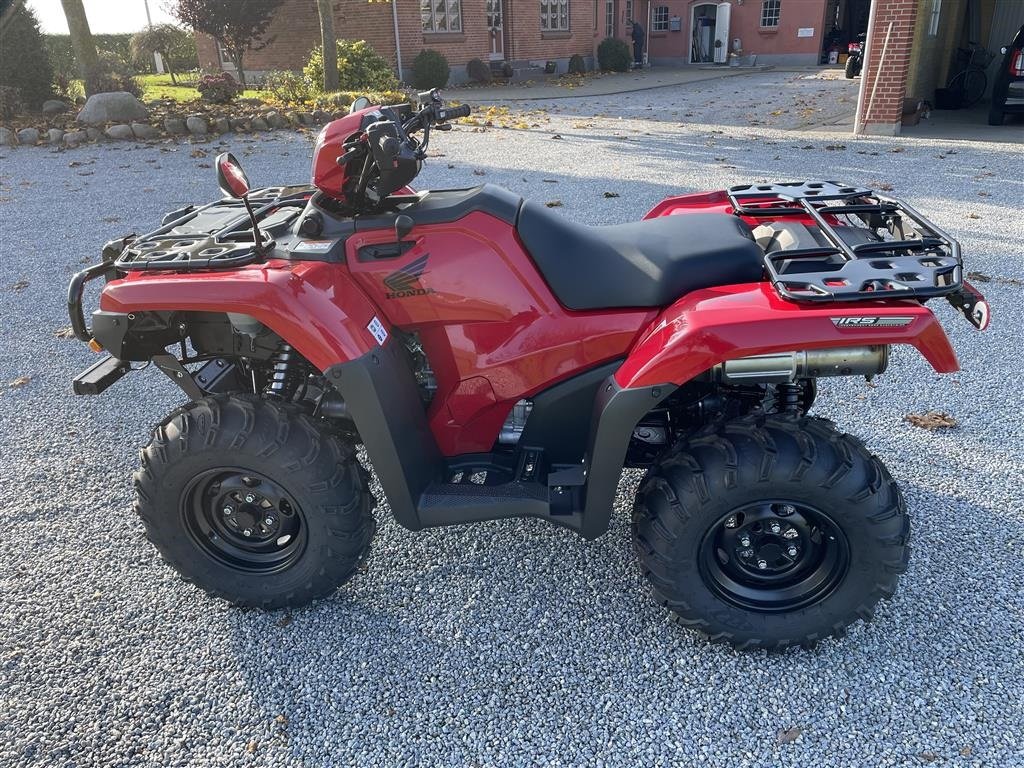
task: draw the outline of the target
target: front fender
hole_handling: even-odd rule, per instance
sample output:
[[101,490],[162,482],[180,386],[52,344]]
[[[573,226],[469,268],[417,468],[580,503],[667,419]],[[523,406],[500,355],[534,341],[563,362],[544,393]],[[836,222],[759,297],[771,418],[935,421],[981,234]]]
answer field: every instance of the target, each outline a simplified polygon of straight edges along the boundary
[[[942,327],[929,309],[911,300],[800,304],[781,299],[768,282],[715,287],[688,294],[662,312],[639,337],[614,377],[623,390],[669,383],[680,385],[721,362],[742,357],[779,352],[865,345],[908,344],[916,347],[938,373],[959,371],[958,359]],[[862,325],[844,325],[842,318],[859,318]]]
[[273,262],[263,265],[219,272],[171,273],[134,273],[105,285],[100,300],[100,309],[111,312],[172,311],[230,312],[252,316],[278,334],[321,371],[339,363],[357,359],[379,344],[367,327],[376,316],[384,323],[384,316],[351,279],[346,270],[337,265],[318,262]]

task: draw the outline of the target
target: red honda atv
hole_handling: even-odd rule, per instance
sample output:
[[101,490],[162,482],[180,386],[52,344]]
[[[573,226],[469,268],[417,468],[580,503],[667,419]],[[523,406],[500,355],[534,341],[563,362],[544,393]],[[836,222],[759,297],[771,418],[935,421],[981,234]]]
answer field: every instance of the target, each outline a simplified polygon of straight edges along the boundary
[[[410,530],[530,515],[592,537],[606,532],[622,467],[647,469],[634,506],[634,546],[656,597],[690,627],[740,647],[778,648],[836,635],[892,592],[907,563],[909,523],[901,493],[886,468],[856,439],[810,415],[819,376],[875,376],[886,369],[890,344],[912,344],[940,373],[958,370],[957,357],[925,300],[943,295],[981,329],[989,322],[987,304],[965,280],[958,243],[904,203],[862,188],[827,182],[753,185],[664,199],[640,223],[585,227],[494,185],[413,193],[407,186],[419,172],[431,136],[470,108],[447,108],[434,92],[422,95],[420,108],[360,106],[324,128],[315,145],[312,185],[253,189],[229,153],[216,159],[224,200],[171,212],[156,231],[108,243],[101,262],[72,279],[68,306],[77,336],[108,355],[75,378],[77,394],[99,394],[142,361],[163,370],[191,400],[156,427],[135,477],[137,508],[152,543],[185,578],[235,604],[269,609],[304,605],[344,584],[366,556],[375,528],[368,477],[355,452],[362,443],[396,520]],[[107,280],[90,326],[81,311],[83,286],[101,275]]]

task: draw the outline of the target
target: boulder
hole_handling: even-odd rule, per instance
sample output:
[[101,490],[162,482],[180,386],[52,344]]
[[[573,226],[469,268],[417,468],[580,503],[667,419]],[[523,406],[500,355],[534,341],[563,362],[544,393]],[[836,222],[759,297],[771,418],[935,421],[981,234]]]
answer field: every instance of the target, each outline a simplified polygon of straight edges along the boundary
[[299,115],[299,120],[301,125],[307,126],[311,126],[315,125],[315,118],[313,113],[307,112],[301,112]]
[[0,127],[0,146],[16,146],[18,143],[17,135],[11,130],[6,128]]
[[246,118],[231,118],[229,120],[232,131],[237,132],[249,131],[251,128],[251,121]]
[[63,138],[64,143],[69,146],[75,146],[88,140],[88,135],[86,131],[82,130],[74,130],[64,133]]
[[167,117],[164,121],[164,128],[168,133],[181,135],[188,133],[186,121],[180,118],[172,117]]
[[134,138],[134,134],[130,125],[126,124],[116,124],[107,128],[105,132],[106,136],[112,139],[125,140]]
[[78,122],[93,125],[98,125],[109,122],[124,123],[148,117],[148,112],[144,105],[129,92],[120,92],[100,93],[90,96],[76,118]]
[[132,132],[136,138],[144,140],[149,140],[158,138],[159,132],[156,127],[146,123],[132,123],[131,128]]
[[285,117],[290,125],[293,127],[297,127],[301,125],[301,120],[298,114],[294,111],[289,111],[285,113]]
[[280,129],[288,127],[288,120],[278,112],[274,111],[271,111],[265,114],[265,120],[271,129]]
[[314,111],[313,115],[314,119],[317,124],[322,124],[330,121],[331,117],[330,113],[322,109],[319,109]]
[[270,129],[270,127],[266,119],[261,116],[257,116],[252,119],[252,129],[256,131],[266,131]]
[[17,134],[18,143],[25,145],[33,145],[37,143],[40,135],[38,129],[31,127],[20,129]]
[[195,135],[206,135],[208,132],[208,127],[206,121],[202,116],[196,115],[191,115],[186,120],[186,127],[189,132]]
[[92,126],[88,126],[85,130],[87,137],[89,141],[99,141],[104,135],[102,131],[98,128]]
[[221,133],[227,133],[231,131],[231,127],[229,119],[226,117],[216,117],[213,122],[216,132]]
[[54,99],[43,101],[42,109],[43,114],[50,117],[60,114],[69,110],[70,108],[68,104],[63,101]]
[[51,128],[47,133],[47,139],[49,143],[54,145],[59,144],[62,140],[64,135],[64,131],[56,128]]

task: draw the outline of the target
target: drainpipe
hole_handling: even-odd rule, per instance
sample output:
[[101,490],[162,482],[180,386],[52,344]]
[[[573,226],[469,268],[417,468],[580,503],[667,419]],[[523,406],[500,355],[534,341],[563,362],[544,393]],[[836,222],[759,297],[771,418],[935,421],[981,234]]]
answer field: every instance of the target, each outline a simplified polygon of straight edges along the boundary
[[393,20],[393,27],[395,43],[398,78],[400,82],[404,82],[404,78],[401,51],[397,9],[397,0],[391,0]]

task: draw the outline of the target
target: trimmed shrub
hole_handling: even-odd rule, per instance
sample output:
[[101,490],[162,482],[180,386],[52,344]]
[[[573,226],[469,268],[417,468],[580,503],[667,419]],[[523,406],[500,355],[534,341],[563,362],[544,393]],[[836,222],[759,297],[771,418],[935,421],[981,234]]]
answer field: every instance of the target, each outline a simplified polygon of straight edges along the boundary
[[424,90],[439,88],[446,86],[450,76],[450,69],[447,59],[438,51],[431,49],[425,49],[419,53],[413,61],[412,70],[412,83],[417,89]]
[[[5,21],[0,41],[0,85],[18,91],[15,98],[31,109],[38,109],[44,101],[52,96],[53,73],[36,17],[27,6],[16,4]],[[7,97],[8,104],[14,104],[14,99]]]
[[632,55],[629,47],[625,41],[617,38],[606,38],[598,45],[598,61],[600,69],[604,71],[610,71],[625,72],[629,70],[632,60]]
[[586,71],[586,63],[583,57],[578,54],[573,54],[569,59],[567,71],[572,75],[584,74]]
[[202,99],[209,102],[221,104],[229,103],[235,99],[243,90],[242,86],[228,73],[205,74],[200,78],[197,88]]
[[281,102],[290,103],[302,102],[310,99],[312,95],[309,82],[303,76],[291,71],[271,71],[265,76],[262,86],[264,90],[269,91],[274,98]]
[[[390,65],[365,40],[337,40],[339,87],[343,90],[387,90],[396,88],[398,83]],[[311,53],[306,65],[303,70],[303,74],[311,91],[323,92],[323,52],[321,46],[317,46]]]
[[472,59],[467,63],[466,68],[467,75],[470,80],[478,83],[485,84],[491,83],[493,78],[490,66],[479,59]]
[[25,110],[21,100],[19,89],[12,86],[0,85],[0,119],[8,119],[20,114]]
[[96,93],[115,92],[126,91],[138,98],[142,97],[142,89],[139,83],[132,75],[131,69],[121,58],[118,54],[110,51],[100,50],[98,54],[99,67],[87,85],[86,91],[91,94]]
[[314,100],[315,107],[330,111],[347,110],[353,101],[360,96],[365,96],[373,105],[395,105],[407,103],[411,100],[406,94],[399,91],[339,91],[319,95]]

